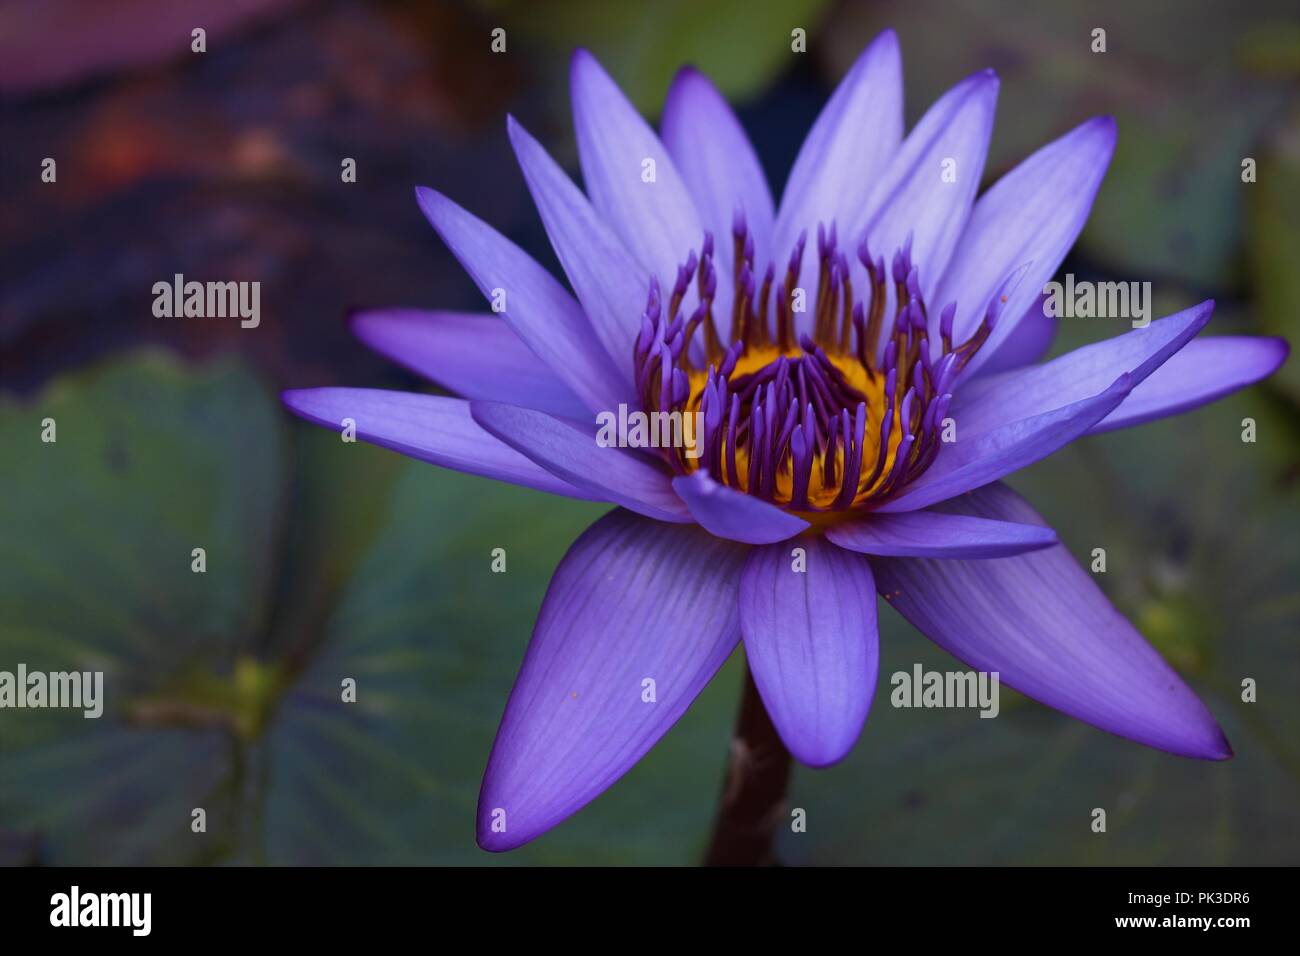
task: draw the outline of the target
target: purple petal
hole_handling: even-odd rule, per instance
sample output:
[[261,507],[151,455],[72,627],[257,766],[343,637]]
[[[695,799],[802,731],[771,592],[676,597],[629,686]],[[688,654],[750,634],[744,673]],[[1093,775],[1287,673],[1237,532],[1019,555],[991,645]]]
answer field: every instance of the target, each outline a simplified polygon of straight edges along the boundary
[[747,135],[726,101],[706,76],[689,66],[679,71],[666,97],[661,127],[664,143],[682,175],[705,225],[720,241],[717,246],[718,260],[725,275],[731,275],[734,262],[733,244],[725,239],[731,234],[735,209],[741,209],[761,259],[755,271],[760,275],[775,253],[771,248],[774,207],[772,196],[761,166]]
[[642,515],[659,520],[690,523],[691,516],[672,488],[669,473],[646,456],[617,447],[603,447],[597,444],[595,426],[556,419],[542,412],[493,402],[471,402],[473,419],[488,432],[562,480],[601,499],[618,503]]
[[564,417],[587,419],[590,411],[519,338],[506,322],[496,315],[407,309],[388,309],[358,313],[351,318],[352,332],[372,349],[416,373],[466,398],[500,401],[546,411]]
[[[918,265],[922,294],[929,302],[968,220],[982,174],[993,126],[999,82],[992,70],[983,70],[958,83],[935,102],[902,143],[861,214],[851,223],[850,236],[868,235],[870,247],[889,255],[912,237],[912,258]],[[950,169],[956,181],[944,179]]]
[[[868,560],[812,536],[792,542],[752,549],[740,580],[740,621],[747,659],[756,685],[775,726],[790,752],[803,763],[821,768],[845,757],[861,733],[874,693],[878,669],[878,638],[875,584]],[[803,549],[803,571],[798,571],[791,545]]]
[[[819,222],[842,221],[845,226],[856,219],[903,138],[903,87],[901,57],[896,32],[887,29],[873,40],[840,83],[806,137],[793,166],[781,200],[774,229],[773,253],[778,261],[792,249],[799,233],[806,229],[814,236]],[[816,264],[814,256],[806,255],[799,285],[815,291]]]
[[649,275],[599,216],[581,191],[528,132],[510,116],[508,123],[509,135],[519,163],[552,244],[594,330],[616,366],[628,381],[633,381],[633,351],[649,287]]
[[[704,229],[685,184],[661,141],[589,51],[578,49],[572,57],[570,75],[575,131],[586,188],[594,205],[644,267],[670,287],[678,265],[685,260],[690,250],[699,248]],[[654,160],[654,182],[643,181],[644,161]]]
[[[1109,116],[1088,121],[1033,154],[994,184],[977,202],[934,298],[935,303],[959,303],[954,323],[954,341],[965,341],[974,333],[988,305],[1008,275],[1026,261],[1032,264],[1002,310],[1003,316],[1018,319],[1024,315],[1056,271],[1084,225],[1114,149],[1117,125]],[[961,373],[967,379],[992,356],[1017,323],[1004,321],[996,324],[989,339]]]
[[1210,320],[1214,302],[1209,301],[1110,340],[1083,347],[1042,365],[977,379],[961,390],[948,415],[956,424],[956,441],[943,447],[929,469],[879,510],[890,512],[916,510],[993,481],[1047,456],[1082,435],[1117,408],[1133,388],[1181,348]]
[[1044,458],[1085,434],[1087,430],[1116,408],[1133,388],[1132,376],[1126,373],[1100,394],[1029,418],[1008,422],[974,436],[963,435],[957,418],[958,440],[944,446],[929,469],[907,486],[902,493],[879,507],[878,512],[907,512],[927,507],[988,483]]
[[1046,313],[1043,307],[1046,297],[1041,295],[1016,325],[1014,331],[1006,337],[980,370],[980,375],[989,375],[1034,364],[1042,360],[1051,348],[1059,329],[1059,319]]
[[1134,389],[1121,405],[1088,432],[1094,434],[1130,426],[1188,411],[1264,379],[1278,369],[1288,357],[1289,347],[1284,339],[1269,337],[1209,337],[1194,339]]
[[[889,557],[871,560],[881,594],[913,625],[966,664],[983,672],[999,672],[1001,682],[1051,707],[1110,732],[1182,756],[1225,760],[1232,751],[1212,715],[1162,658],[1119,613],[1062,545],[1044,551],[988,561],[945,561]],[[1004,485],[992,485],[949,503],[951,511],[1004,521],[1045,523],[1025,501]]]
[[316,424],[341,432],[345,418],[354,420],[357,438],[439,466],[572,498],[605,500],[559,479],[483,430],[470,416],[470,403],[462,399],[376,389],[330,387],[284,391],[281,399],[291,411]]
[[1207,324],[1213,313],[1213,299],[1156,321],[1144,327],[1076,349],[1047,363],[982,377],[960,388],[949,412],[957,424],[958,441],[1015,420],[1044,412],[1104,391],[1121,373],[1132,372],[1136,383],[1145,379],[1182,348]]
[[829,540],[840,547],[865,554],[884,556],[973,559],[1002,557],[1049,547],[1057,543],[1057,537],[1052,529],[1033,524],[1022,524],[933,511],[915,511],[898,514],[873,514],[856,521],[830,526],[824,533]]
[[807,522],[765,501],[717,483],[702,469],[689,475],[673,479],[673,487],[690,511],[695,520],[714,535],[749,544],[771,544],[783,541],[798,534],[809,526]]
[[416,189],[422,211],[486,297],[493,298],[493,289],[502,290],[506,295],[503,317],[518,336],[592,411],[617,407],[620,402],[633,402],[631,380],[622,377],[595,335],[580,305],[544,268],[508,239],[440,193],[424,187]]
[[[747,549],[710,536],[698,528],[654,522],[617,509],[593,524],[569,550],[554,574],[496,738],[479,797],[477,839],[482,848],[493,851],[511,850],[550,829],[602,793],[638,761],[680,717],[740,641],[735,597]],[[493,828],[503,818],[504,833]]]

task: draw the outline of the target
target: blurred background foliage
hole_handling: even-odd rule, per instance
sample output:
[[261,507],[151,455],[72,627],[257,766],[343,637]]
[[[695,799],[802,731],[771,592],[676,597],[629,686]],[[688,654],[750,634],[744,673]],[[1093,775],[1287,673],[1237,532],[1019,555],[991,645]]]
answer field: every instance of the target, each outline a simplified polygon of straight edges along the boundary
[[[834,82],[870,38],[887,25],[901,33],[909,123],[951,82],[990,64],[1003,76],[989,181],[1042,143],[1096,112],[1118,116],[1120,144],[1088,229],[1064,268],[1080,277],[1153,281],[1157,316],[1212,295],[1220,303],[1208,334],[1271,332],[1295,341],[1300,305],[1300,26],[1289,2],[1024,3],[924,0],[668,3],[298,0],[118,0],[0,2],[3,205],[0,227],[0,430],[8,455],[0,504],[0,668],[105,670],[107,712],[6,711],[0,721],[0,863],[695,863],[707,841],[740,680],[735,658],[660,746],[608,794],[551,834],[504,858],[478,852],[471,833],[479,777],[551,570],[598,509],[423,466],[291,420],[276,402],[278,388],[333,384],[423,387],[350,341],[342,319],[356,305],[482,308],[476,293],[414,207],[412,186],[435,185],[555,265],[502,133],[512,111],[573,168],[566,76],[570,48],[588,45],[652,116],[678,65],[695,62],[733,98],[777,189]],[[786,863],[1296,863],[1300,844],[1300,588],[1300,368],[1293,360],[1267,385],[1177,419],[1083,441],[1016,479],[1078,557],[1108,548],[1103,588],[1205,698],[1238,752],[1226,765],[1180,760],[1119,740],[1005,692],[1001,717],[889,708],[887,675],[898,669],[959,666],[883,609],[882,682],[861,744],[841,766],[796,772],[790,803],[808,810],[809,832],[780,841]],[[191,279],[261,280],[263,325],[154,319],[151,285],[180,271]],[[1104,321],[1064,321],[1055,352],[1118,332]],[[1098,838],[1086,826],[1092,806],[1110,807],[1110,833]],[[189,53],[191,26],[208,29],[208,54]],[[493,547],[508,550],[508,574],[488,573]],[[43,157],[58,158],[58,184],[39,182]],[[39,443],[40,419],[58,421],[58,443]],[[808,30],[807,55],[789,53],[793,28]],[[507,29],[508,54],[490,53],[489,32]],[[357,159],[358,182],[339,182],[341,158]],[[1239,441],[1245,416],[1259,421],[1258,444]],[[342,678],[358,680],[357,704],[340,703]],[[194,546],[207,548],[207,574],[189,571]],[[1258,703],[1240,702],[1242,678],[1258,680]],[[191,808],[207,809],[207,833],[190,832]],[[1258,182],[1241,183],[1241,159],[1257,159]],[[1107,53],[1090,52],[1093,28],[1107,29]]]

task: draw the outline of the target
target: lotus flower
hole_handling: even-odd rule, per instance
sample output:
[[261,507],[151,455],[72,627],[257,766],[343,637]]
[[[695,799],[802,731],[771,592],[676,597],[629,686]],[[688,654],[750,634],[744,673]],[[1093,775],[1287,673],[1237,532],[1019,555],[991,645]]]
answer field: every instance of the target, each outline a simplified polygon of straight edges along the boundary
[[[334,430],[352,418],[359,438],[435,464],[560,495],[617,505],[574,542],[554,573],[490,756],[479,798],[477,841],[488,851],[513,849],[555,826],[612,785],[668,731],[742,640],[753,681],[788,752],[814,768],[840,761],[861,735],[878,672],[877,594],[950,654],[1034,699],[1109,732],[1186,758],[1227,759],[1232,750],[1210,711],[1107,599],[1030,505],[998,480],[1079,438],[1186,411],[1266,377],[1286,358],[1283,340],[1245,337],[1196,338],[1213,314],[1210,301],[1038,365],[1054,331],[1040,298],[1084,224],[1116,144],[1116,123],[1106,116],[1088,120],[1025,159],[977,198],[999,87],[992,70],[971,75],[943,94],[904,138],[900,53],[894,32],[883,33],[863,52],[817,119],[798,155],[778,208],[744,130],[710,81],[688,67],[672,83],[657,136],[589,52],[577,51],[571,62],[572,104],[585,193],[513,117],[506,126],[521,169],[572,291],[496,230],[433,189],[417,189],[419,207],[500,315],[381,310],[355,317],[355,333],[368,345],[464,398],[353,388],[289,390],[283,400],[297,415]],[[696,447],[626,448],[598,442],[597,416],[619,410],[700,415]]]

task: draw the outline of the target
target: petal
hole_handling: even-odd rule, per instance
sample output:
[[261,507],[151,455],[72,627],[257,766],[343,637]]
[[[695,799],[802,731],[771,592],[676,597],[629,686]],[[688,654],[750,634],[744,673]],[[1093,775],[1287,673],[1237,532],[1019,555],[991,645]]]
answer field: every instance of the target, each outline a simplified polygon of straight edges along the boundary
[[[482,848],[493,851],[511,850],[550,829],[603,792],[638,761],[680,717],[734,649],[740,639],[735,600],[746,549],[691,527],[654,522],[617,509],[596,522],[574,543],[555,572],[496,737],[479,797],[477,839]],[[654,686],[653,700],[646,701],[646,686]]]
[[967,222],[982,175],[994,121],[999,83],[993,70],[980,71],[957,84],[935,102],[903,142],[861,214],[849,223],[848,235],[855,243],[865,230],[872,250],[887,259],[912,236],[912,258],[918,265],[922,295],[929,302]]
[[[1226,759],[1232,752],[1217,723],[1198,698],[1109,601],[1062,545],[1044,551],[987,561],[942,561],[893,557],[871,560],[881,593],[911,623],[946,650],[976,670],[999,673],[1001,681],[1032,698],[1109,732],[1179,755],[1211,759]],[[1042,520],[1026,502],[1004,485],[992,485],[949,503],[952,511],[998,520],[1043,524]]]
[[[872,41],[840,83],[806,137],[793,166],[780,203],[774,230],[773,253],[778,262],[789,254],[800,232],[807,229],[812,237],[819,222],[844,221],[845,225],[856,218],[902,140],[903,122],[903,86],[901,56],[896,32],[887,29]],[[816,275],[816,265],[806,253],[801,286],[815,288],[808,277]]]
[[896,514],[875,514],[861,520],[829,527],[825,532],[827,538],[840,547],[865,554],[887,556],[976,559],[1002,557],[1049,547],[1057,543],[1057,536],[1052,529],[1033,524],[1000,521],[933,511],[915,511]]
[[520,339],[498,315],[408,309],[386,309],[358,313],[351,317],[351,331],[369,347],[410,370],[466,398],[488,399],[535,408],[566,417],[587,418],[591,412]]
[[552,244],[594,330],[622,375],[629,381],[634,381],[633,362],[634,345],[649,290],[649,275],[595,211],[585,196],[531,135],[510,116],[508,120],[508,132],[519,163]]
[[889,513],[913,511],[933,505],[995,480],[1046,457],[1082,435],[1119,405],[1133,387],[1132,375],[1125,373],[1103,392],[1072,404],[1020,420],[1007,422],[975,436],[965,436],[957,419],[958,441],[943,447],[929,469],[905,487],[902,493],[879,507],[876,511]]
[[790,542],[753,549],[741,575],[739,604],[741,629],[748,662],[756,685],[775,726],[790,752],[803,763],[821,768],[845,757],[861,733],[876,686],[879,658],[875,585],[868,559],[836,547],[816,536],[798,539],[797,546],[805,551],[803,571],[796,570]]
[[769,544],[783,541],[798,534],[809,526],[807,522],[770,503],[717,483],[702,469],[689,475],[673,479],[673,487],[697,522],[714,535],[749,544]]
[[1214,304],[1211,299],[1193,307],[1155,321],[1144,327],[1081,347],[1043,364],[985,376],[960,388],[949,412],[957,424],[958,441],[1015,419],[1029,417],[1099,393],[1124,372],[1133,372],[1136,383],[1144,380],[1192,340],[1211,318]]
[[1289,347],[1285,339],[1269,337],[1209,337],[1194,339],[1134,389],[1124,401],[1088,433],[1093,434],[1130,426],[1188,411],[1264,379],[1278,369],[1288,357]]
[[1040,362],[1051,348],[1059,328],[1059,318],[1047,314],[1043,307],[1046,297],[1040,296],[982,367],[980,375],[988,375],[1023,367]]
[[[1010,295],[1001,315],[1018,319],[1024,315],[1056,271],[1084,225],[1111,158],[1116,140],[1116,124],[1109,116],[1088,121],[1033,154],[995,183],[975,204],[968,223],[934,297],[936,316],[941,306],[956,300],[958,308],[954,323],[954,341],[963,342],[974,333],[988,305],[1007,276],[1026,261],[1032,263],[1025,277]],[[1004,321],[996,324],[989,338],[961,374],[967,379],[992,356],[1017,323]]]
[[[572,57],[570,75],[575,131],[586,188],[593,204],[643,266],[670,288],[678,267],[701,242],[703,227],[685,184],[662,142],[588,50],[578,49]],[[646,159],[654,162],[654,181],[643,180]]]
[[559,479],[486,432],[470,418],[470,403],[462,399],[377,389],[328,387],[284,391],[281,399],[290,410],[309,421],[334,430],[342,430],[344,418],[355,420],[357,438],[440,466],[572,498],[604,500]]
[[775,214],[772,196],[759,160],[738,119],[711,81],[696,69],[688,67],[678,72],[666,97],[661,127],[664,143],[686,183],[703,223],[715,235],[718,259],[724,275],[732,275],[734,248],[730,238],[735,210],[742,209],[757,251],[755,267],[759,277],[772,259],[771,239]]
[[603,447],[597,443],[595,427],[554,418],[542,412],[494,402],[471,402],[471,413],[475,421],[490,433],[560,479],[603,500],[613,501],[649,518],[685,523],[692,522],[689,512],[673,490],[668,472],[646,456],[617,447]]
[[1214,302],[1208,301],[1142,328],[1077,350],[1042,365],[977,379],[962,389],[949,414],[956,425],[957,441],[942,447],[931,467],[879,510],[888,512],[917,510],[993,481],[1047,456],[1082,435],[1117,408],[1133,388],[1187,343],[1209,321]]
[[630,379],[623,379],[595,336],[581,307],[550,274],[520,248],[442,194],[421,186],[416,193],[422,211],[486,297],[493,298],[493,290],[505,291],[504,319],[521,339],[592,411],[613,407],[634,397]]

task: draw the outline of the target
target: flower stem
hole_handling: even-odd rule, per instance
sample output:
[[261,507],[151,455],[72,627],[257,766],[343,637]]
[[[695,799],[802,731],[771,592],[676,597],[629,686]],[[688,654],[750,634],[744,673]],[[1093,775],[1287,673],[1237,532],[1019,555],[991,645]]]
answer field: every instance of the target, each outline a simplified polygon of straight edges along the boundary
[[775,829],[785,818],[785,799],[791,764],[790,755],[773,726],[747,665],[745,683],[710,847],[705,860],[706,866],[763,866],[776,864],[772,846]]

